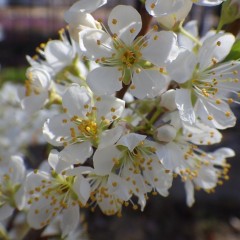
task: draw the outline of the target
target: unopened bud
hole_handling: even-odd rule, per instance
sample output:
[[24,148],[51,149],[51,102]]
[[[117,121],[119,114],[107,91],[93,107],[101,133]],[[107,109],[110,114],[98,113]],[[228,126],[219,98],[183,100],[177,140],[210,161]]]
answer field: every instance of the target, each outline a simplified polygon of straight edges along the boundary
[[226,24],[229,24],[240,18],[240,1],[238,0],[228,0],[223,3],[222,8],[220,20],[219,27],[220,28]]
[[156,138],[160,141],[165,142],[169,142],[173,140],[174,139],[175,139],[177,133],[176,129],[172,126],[168,124],[165,125],[160,127],[157,130]]
[[173,111],[177,109],[175,101],[175,90],[172,89],[165,92],[165,93],[161,95],[161,100],[160,105],[170,111]]

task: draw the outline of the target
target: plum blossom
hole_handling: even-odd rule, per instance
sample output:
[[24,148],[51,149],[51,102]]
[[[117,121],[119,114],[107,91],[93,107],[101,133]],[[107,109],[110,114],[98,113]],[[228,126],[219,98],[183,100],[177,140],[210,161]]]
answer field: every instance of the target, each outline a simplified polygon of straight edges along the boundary
[[[78,163],[83,163],[92,153],[92,146],[96,147],[100,144],[101,138],[106,142],[103,144],[111,144],[117,136],[121,134],[121,127],[109,129],[110,124],[119,118],[123,112],[125,103],[121,100],[111,96],[92,97],[90,92],[88,92],[86,88],[78,86],[77,84],[74,84],[65,91],[62,101],[64,113],[59,114],[47,120],[44,125],[43,132],[48,142],[56,146],[64,146],[64,148],[61,152],[65,157],[69,155],[69,159],[73,164]],[[110,138],[107,136],[112,136],[112,132],[115,137]]]
[[88,74],[87,78],[87,82],[92,91],[97,94],[101,95],[105,94],[110,95],[122,88],[122,82],[126,85],[131,84],[130,91],[136,98],[154,97],[164,91],[168,85],[169,81],[164,71],[164,67],[166,63],[175,57],[175,52],[177,48],[176,43],[176,36],[171,32],[164,31],[158,32],[152,31],[145,37],[136,38],[142,26],[141,16],[135,9],[130,6],[125,6],[119,5],[111,11],[108,21],[108,25],[112,33],[112,35],[102,30],[92,29],[86,29],[80,33],[80,47],[86,57],[95,61],[101,65],[100,67],[95,69]]
[[0,221],[1,221],[11,216],[15,208],[22,210],[24,206],[25,202],[25,198],[23,188],[23,183],[25,179],[26,170],[24,164],[23,159],[19,156],[15,155],[10,158],[11,159],[0,160]]
[[181,178],[185,185],[187,196],[187,203],[190,207],[194,202],[194,186],[197,188],[201,188],[208,192],[215,188],[218,184],[222,184],[222,180],[227,180],[229,167],[225,160],[228,157],[234,156],[233,150],[228,148],[221,148],[212,153],[205,152],[199,148],[196,144],[201,145],[207,145],[220,142],[221,138],[221,134],[217,130],[197,121],[194,125],[182,122],[179,117],[177,117],[178,112],[174,112],[165,117],[166,124],[160,127],[157,131],[157,138],[163,143],[156,146],[156,153],[165,168],[178,174]]
[[41,109],[48,101],[49,92],[50,92],[52,84],[51,77],[49,73],[45,70],[43,68],[35,67],[30,67],[27,71],[26,75],[27,79],[25,82],[25,96],[22,96],[21,104],[23,109],[30,113],[32,113],[37,111]]
[[92,28],[94,29],[101,28],[101,25],[95,20],[91,14],[93,12],[98,8],[102,6],[107,3],[107,0],[96,0],[92,1],[86,0],[81,0],[76,2],[71,6],[69,10],[65,12],[64,18],[65,20],[69,25],[69,30],[73,38],[77,43],[79,40],[79,32],[87,28]]
[[[223,61],[230,51],[235,39],[233,35],[229,33],[219,33],[205,39],[197,54],[194,53],[188,50],[183,50],[178,56],[167,68],[170,76],[183,87],[176,91],[176,103],[182,118],[192,124],[198,116],[205,124],[220,129],[224,129],[235,125],[236,119],[228,104],[235,101],[227,95],[231,94],[238,96],[238,91],[240,88],[238,76],[240,65],[240,61]],[[177,67],[180,61],[182,65],[181,70]]]
[[146,136],[133,133],[129,133],[129,134],[122,136],[116,144],[101,149],[97,149],[93,157],[94,168],[96,173],[103,176],[114,173],[118,175],[121,180],[126,182],[130,192],[134,195],[138,197],[138,202],[142,210],[145,208],[147,193],[153,191],[154,194],[158,193],[163,196],[168,196],[168,190],[171,186],[172,182],[172,175],[163,167],[155,153],[155,146],[154,142],[146,140]]
[[60,158],[58,151],[54,150],[50,153],[48,161],[52,169],[51,173],[40,170],[36,170],[27,174],[26,185],[26,190],[29,196],[28,202],[29,208],[27,219],[30,226],[35,229],[39,229],[50,223],[52,220],[60,214],[62,218],[61,227],[63,236],[65,236],[73,230],[75,229],[79,221],[79,205],[85,205],[88,200],[90,192],[90,187],[88,181],[80,174],[76,175],[68,174],[68,171],[72,168],[69,163],[68,163]]

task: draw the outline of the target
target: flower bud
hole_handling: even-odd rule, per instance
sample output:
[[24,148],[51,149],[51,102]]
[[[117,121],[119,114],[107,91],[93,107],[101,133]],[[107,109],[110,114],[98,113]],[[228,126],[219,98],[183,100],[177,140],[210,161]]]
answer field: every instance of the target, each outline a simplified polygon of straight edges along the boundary
[[168,14],[164,16],[158,17],[157,20],[159,23],[163,28],[171,30],[178,29],[178,28],[182,21],[183,22],[189,13],[192,7],[192,2],[190,1],[186,1],[186,3],[180,8],[177,11],[170,14]]
[[167,91],[161,95],[161,100],[160,105],[170,111],[173,111],[177,109],[175,101],[175,90],[171,89]]
[[165,125],[164,125],[158,128],[156,132],[156,138],[160,141],[165,142],[169,142],[173,140],[174,139],[175,139],[177,133],[176,129],[172,126],[168,124],[167,124]]
[[238,0],[227,0],[229,1],[225,1],[222,6],[221,16],[219,26],[222,27],[223,25],[231,23],[240,18],[240,1]]

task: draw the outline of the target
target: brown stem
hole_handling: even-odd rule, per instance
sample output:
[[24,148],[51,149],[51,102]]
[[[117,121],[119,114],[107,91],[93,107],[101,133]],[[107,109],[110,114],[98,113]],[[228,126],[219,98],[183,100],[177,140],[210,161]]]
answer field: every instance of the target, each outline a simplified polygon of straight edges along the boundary
[[143,4],[139,1],[138,0],[137,9],[141,16],[142,20],[142,28],[138,35],[138,36],[142,36],[146,34],[148,31],[150,27],[152,19],[152,16],[146,11],[145,4]]
[[25,236],[23,239],[24,240],[34,240],[32,239],[37,240],[43,239],[45,238],[41,238],[41,235],[45,228],[43,228],[38,230],[30,229],[29,231]]
[[122,99],[123,99],[123,98],[129,87],[129,85],[125,85],[123,82],[121,90],[117,91],[116,96],[117,98]]

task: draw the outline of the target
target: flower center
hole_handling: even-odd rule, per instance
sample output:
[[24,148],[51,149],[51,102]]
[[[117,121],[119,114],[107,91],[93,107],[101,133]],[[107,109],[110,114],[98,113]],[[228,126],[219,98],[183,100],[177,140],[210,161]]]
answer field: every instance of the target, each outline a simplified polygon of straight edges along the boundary
[[122,55],[121,60],[123,64],[127,66],[127,68],[131,68],[136,62],[137,61],[137,57],[135,53],[134,52],[130,50],[126,50]]
[[80,124],[78,126],[79,131],[84,135],[88,137],[91,137],[97,135],[98,131],[96,122],[95,122],[91,120],[82,120]]

